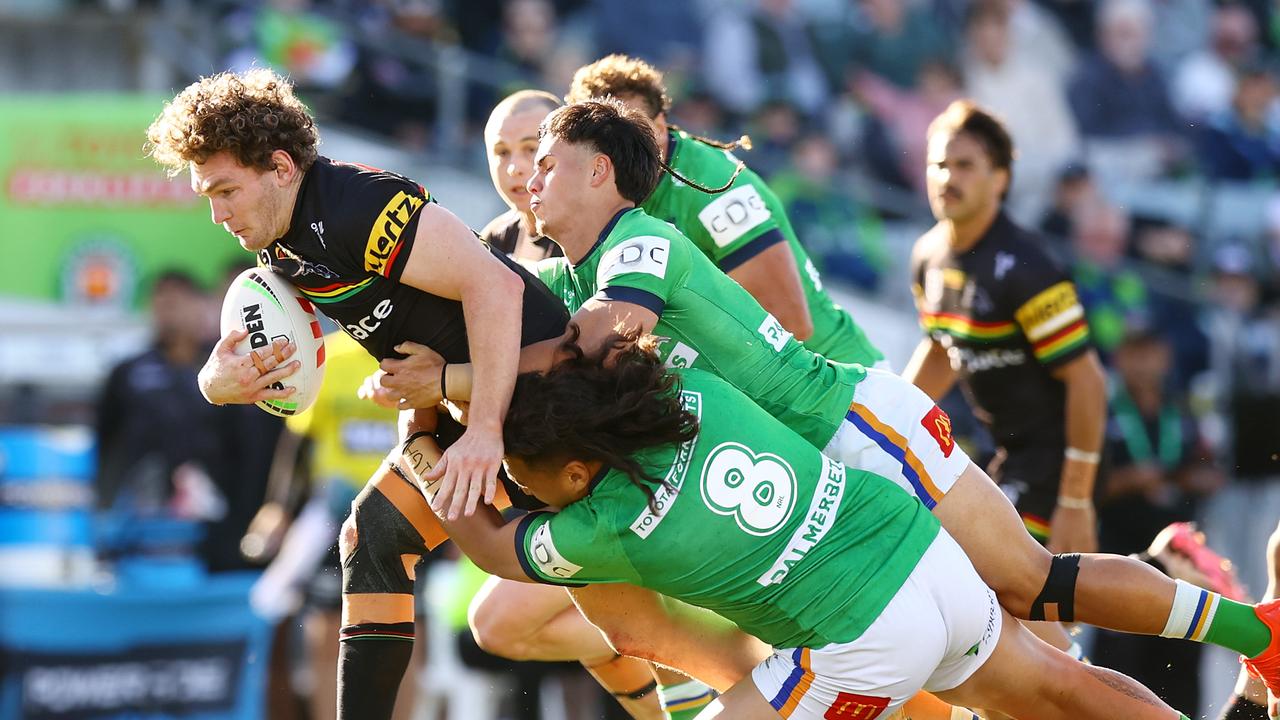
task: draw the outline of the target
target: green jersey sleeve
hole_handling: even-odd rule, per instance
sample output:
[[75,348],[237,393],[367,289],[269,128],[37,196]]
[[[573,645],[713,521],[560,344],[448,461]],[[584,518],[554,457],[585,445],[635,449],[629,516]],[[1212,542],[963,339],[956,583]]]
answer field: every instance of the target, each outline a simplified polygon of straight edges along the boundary
[[558,512],[538,512],[527,515],[519,524],[515,537],[517,557],[526,575],[536,582],[580,588],[586,584],[615,582],[634,583],[640,581],[627,559],[612,523],[598,512],[588,498],[574,503]]
[[691,265],[690,244],[683,242],[672,242],[671,238],[655,235],[639,235],[627,238],[605,251],[596,270],[596,282],[597,294],[607,300],[627,302],[642,306],[660,316],[676,291],[683,287],[683,278],[688,274]]

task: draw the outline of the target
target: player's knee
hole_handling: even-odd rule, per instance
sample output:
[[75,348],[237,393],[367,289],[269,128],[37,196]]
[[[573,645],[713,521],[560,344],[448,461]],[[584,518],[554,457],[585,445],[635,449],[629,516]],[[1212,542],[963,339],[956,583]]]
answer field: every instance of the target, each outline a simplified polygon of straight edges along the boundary
[[1017,618],[1025,620],[1029,618],[1033,605],[1042,592],[1051,569],[1054,557],[1036,543],[1032,552],[1018,553],[1010,553],[1006,556],[999,573],[984,573],[983,578],[986,583],[996,594],[1001,605]]
[[355,552],[359,538],[359,534],[354,515],[349,515],[343,523],[340,531],[338,540],[340,557],[344,563]]
[[628,628],[624,624],[613,622],[605,622],[597,625],[603,634],[610,647],[618,654],[646,660],[656,660],[657,658],[652,644],[643,633],[637,633],[634,628]]
[[491,654],[513,660],[534,660],[534,649],[529,641],[532,629],[526,617],[513,604],[496,601],[489,595],[477,595],[470,607],[469,622],[473,637],[480,648]]

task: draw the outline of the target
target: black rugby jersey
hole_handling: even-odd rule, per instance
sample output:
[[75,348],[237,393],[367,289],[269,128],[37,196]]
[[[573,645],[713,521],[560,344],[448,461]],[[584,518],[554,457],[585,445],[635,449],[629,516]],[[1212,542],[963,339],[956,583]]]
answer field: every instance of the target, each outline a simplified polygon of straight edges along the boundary
[[913,290],[922,329],[945,347],[976,415],[991,428],[995,441],[1009,451],[1030,445],[1063,445],[1065,441],[1065,385],[1051,376],[1051,371],[1086,353],[1090,347],[1088,326],[1073,283],[1045,250],[1039,237],[1018,227],[1001,212],[980,241],[964,253],[953,253],[944,230],[937,226],[917,240],[911,259]]
[[551,257],[563,257],[563,251],[553,240],[542,236],[533,237],[526,231],[523,214],[513,209],[510,209],[489,222],[480,232],[480,237],[492,247],[505,253],[518,260],[537,261]]
[[[298,193],[288,233],[259,253],[259,262],[283,274],[310,300],[377,359],[403,357],[392,349],[401,342],[412,341],[432,348],[451,363],[470,361],[461,302],[439,297],[399,282],[415,240],[421,207],[434,200],[424,187],[398,174],[356,164],[340,163],[320,156],[305,175]],[[540,281],[501,252],[490,251],[525,281],[521,345],[561,336],[569,318],[566,308]]]

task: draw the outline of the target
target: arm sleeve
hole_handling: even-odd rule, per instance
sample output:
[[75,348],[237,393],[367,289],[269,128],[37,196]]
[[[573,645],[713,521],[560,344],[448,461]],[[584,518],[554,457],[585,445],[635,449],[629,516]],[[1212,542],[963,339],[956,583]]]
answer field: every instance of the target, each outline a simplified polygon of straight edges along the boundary
[[[729,190],[713,197],[697,214],[697,223],[686,223],[692,238],[701,250],[709,256],[716,265],[726,272],[739,266],[774,244],[786,240],[778,218],[786,213],[781,202],[759,176],[747,168],[740,174]],[[727,180],[735,168],[737,160],[726,151],[723,179]],[[721,173],[711,173],[717,180]]]
[[596,287],[598,295],[608,300],[622,301],[640,305],[659,315],[690,269],[692,244],[681,239],[656,236],[636,236],[621,242],[605,253],[597,269]]
[[515,535],[517,557],[525,573],[535,582],[573,587],[596,583],[638,582],[638,578],[628,562],[612,525],[586,500],[581,500],[556,513],[542,512],[531,513],[521,520]]
[[386,172],[367,172],[356,176],[344,189],[340,200],[343,211],[337,215],[338,232],[330,234],[333,254],[348,271],[359,273],[374,273],[398,283],[416,237],[421,207],[433,200],[425,188],[401,176]]
[[1079,300],[1075,286],[1063,271],[1043,250],[1028,243],[1013,262],[1017,263],[1007,275],[1006,297],[1014,311],[1014,318],[1029,343],[1037,360],[1049,369],[1057,368],[1086,353],[1091,347],[1085,311]]

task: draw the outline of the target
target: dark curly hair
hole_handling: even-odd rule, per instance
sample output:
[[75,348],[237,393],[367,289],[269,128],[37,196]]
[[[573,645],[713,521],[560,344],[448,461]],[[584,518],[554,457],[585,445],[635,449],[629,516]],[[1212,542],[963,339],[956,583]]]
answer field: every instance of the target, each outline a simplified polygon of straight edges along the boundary
[[540,138],[549,134],[572,144],[587,144],[595,151],[608,156],[614,167],[616,188],[621,196],[639,206],[654,191],[661,176],[662,166],[657,144],[647,120],[637,111],[633,110],[614,98],[597,98],[567,105],[552,112],[542,123],[539,133]]
[[174,175],[186,168],[190,162],[203,163],[215,153],[229,151],[241,165],[266,171],[272,168],[271,154],[276,150],[286,151],[302,171],[309,169],[317,155],[318,133],[312,116],[294,93],[291,82],[270,70],[258,68],[241,73],[225,72],[203,78],[188,86],[169,103],[147,130],[147,152]]
[[548,372],[521,374],[517,381],[503,430],[505,453],[536,467],[571,460],[600,461],[627,474],[630,480],[647,493],[654,511],[654,486],[668,487],[664,478],[651,475],[633,456],[641,450],[691,441],[698,433],[698,418],[681,406],[678,377],[667,372],[655,351],[654,338],[619,335],[611,336],[596,353],[588,354],[577,344],[578,328],[571,325],[570,336],[561,351],[569,357]]

